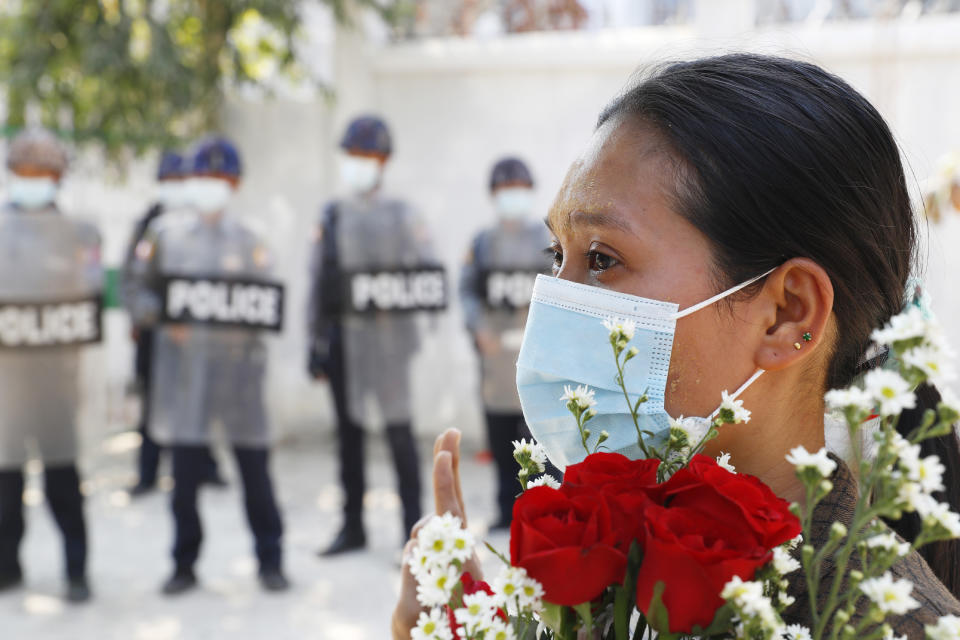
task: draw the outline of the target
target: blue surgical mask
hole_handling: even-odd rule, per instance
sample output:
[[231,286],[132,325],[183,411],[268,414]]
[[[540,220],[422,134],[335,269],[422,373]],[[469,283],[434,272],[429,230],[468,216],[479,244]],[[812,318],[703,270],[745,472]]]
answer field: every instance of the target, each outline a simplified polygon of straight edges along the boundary
[[9,176],[8,187],[8,196],[11,202],[23,209],[31,210],[43,208],[53,203],[57,193],[57,182],[51,177],[24,177],[13,174]]
[[[566,386],[586,385],[595,391],[596,415],[587,425],[594,435],[604,430],[610,435],[603,448],[636,459],[643,456],[637,442],[637,433],[622,390],[615,382],[616,369],[608,331],[603,324],[604,319],[624,319],[634,321],[636,328],[629,345],[639,351],[625,367],[625,386],[634,403],[645,391],[649,400],[639,406],[639,427],[655,435],[645,438],[646,443],[661,447],[668,434],[671,419],[664,408],[664,399],[676,324],[677,320],[709,306],[766,276],[768,272],[679,312],[677,304],[644,298],[541,275],[536,280],[517,366],[517,385],[524,416],[534,438],[544,447],[549,458],[560,469],[583,460],[586,455],[575,419],[560,400]],[[684,423],[704,432],[712,417],[685,418]],[[731,397],[736,398],[764,372],[758,369]]]

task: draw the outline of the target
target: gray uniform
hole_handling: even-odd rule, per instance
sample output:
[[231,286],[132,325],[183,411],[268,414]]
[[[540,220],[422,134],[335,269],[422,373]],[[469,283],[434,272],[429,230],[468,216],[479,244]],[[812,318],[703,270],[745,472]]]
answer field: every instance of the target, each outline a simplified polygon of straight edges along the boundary
[[[331,326],[339,325],[344,350],[347,404],[350,417],[361,424],[366,416],[366,403],[370,397],[377,402],[384,421],[388,424],[410,423],[411,418],[409,375],[410,364],[420,345],[421,320],[418,313],[379,310],[356,314],[349,309],[351,300],[343,300],[338,313],[322,309],[323,282],[332,282],[323,275],[325,246],[336,252],[335,265],[343,280],[349,279],[351,274],[400,271],[436,264],[427,230],[407,205],[399,201],[374,197],[348,199],[333,203],[329,209],[336,218],[332,226],[334,236],[333,243],[318,237],[313,246],[311,260],[312,287],[308,321],[311,338],[327,337]],[[327,224],[321,219],[319,229]]]
[[[219,419],[233,445],[260,447],[270,444],[263,397],[266,351],[261,331],[253,328],[214,326],[198,324],[159,324],[156,332],[153,358],[150,432],[163,445],[200,445],[208,443],[210,424]],[[228,214],[211,224],[197,216],[186,216],[170,221],[161,218],[151,227],[137,248],[127,300],[135,322],[145,325],[157,324],[163,299],[160,289],[163,278],[177,276],[266,281],[270,273],[270,257],[264,245],[250,229]]]
[[541,222],[518,222],[514,224],[501,223],[494,227],[483,231],[476,236],[461,275],[460,294],[468,330],[473,334],[482,330],[493,334],[499,341],[499,350],[491,355],[480,354],[482,373],[482,396],[486,410],[495,413],[520,413],[521,409],[515,383],[517,359],[535,274],[545,271],[548,262],[544,254],[550,240],[548,231]]
[[[48,331],[40,321],[28,327],[4,312],[0,322],[5,345],[9,345],[8,336],[21,345],[0,347],[0,469],[20,467],[34,450],[46,463],[69,463],[77,457],[76,415],[78,410],[78,375],[80,344],[52,343]],[[93,226],[64,217],[53,207],[27,213],[10,206],[0,209],[0,304],[44,305],[93,298],[102,294],[102,274],[100,262],[100,235]],[[98,309],[90,305],[92,312],[86,319],[99,325]]]

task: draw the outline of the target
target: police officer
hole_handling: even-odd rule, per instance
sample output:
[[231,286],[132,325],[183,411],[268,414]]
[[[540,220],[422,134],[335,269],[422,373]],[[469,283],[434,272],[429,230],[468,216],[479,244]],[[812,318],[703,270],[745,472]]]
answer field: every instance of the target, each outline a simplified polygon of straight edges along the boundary
[[351,121],[342,139],[341,176],[348,195],[327,204],[320,218],[311,257],[311,299],[307,307],[310,342],[309,373],[315,377],[329,379],[335,403],[341,481],[345,491],[344,518],[341,530],[321,555],[332,555],[364,547],[367,541],[361,515],[365,488],[363,425],[370,400],[376,401],[384,422],[398,481],[406,533],[421,515],[419,463],[411,426],[409,368],[420,342],[420,313],[445,307],[444,274],[433,259],[428,234],[407,203],[384,196],[379,186],[392,149],[390,132],[382,119],[366,115]]
[[215,137],[200,142],[192,156],[187,184],[188,201],[198,215],[164,221],[151,227],[137,252],[133,272],[140,285],[132,306],[139,322],[157,324],[153,357],[150,430],[159,443],[171,448],[174,483],[172,506],[175,525],[174,573],[162,588],[168,596],[189,590],[198,583],[193,570],[203,535],[197,506],[198,489],[209,468],[207,462],[211,423],[219,422],[231,442],[242,482],[248,522],[253,534],[261,584],[266,590],[283,590],[289,586],[281,568],[282,524],[268,469],[269,440],[263,395],[266,354],[262,331],[277,328],[282,303],[269,280],[271,270],[270,257],[261,239],[227,209],[241,178],[240,156],[230,141]]
[[[547,263],[544,253],[551,240],[544,223],[533,216],[534,180],[527,166],[519,158],[507,157],[495,163],[490,178],[489,187],[497,217],[496,225],[482,231],[474,238],[461,274],[460,291],[467,328],[473,338],[480,359],[482,395],[490,445],[496,467],[498,480],[497,503],[500,515],[491,528],[509,528],[514,498],[520,492],[517,477],[518,466],[513,458],[513,441],[530,435],[524,422],[516,389],[516,364],[534,281],[538,273],[544,271]],[[552,465],[547,471],[559,479],[559,473]]]
[[0,210],[0,420],[0,591],[22,583],[19,547],[24,531],[22,464],[35,453],[43,462],[46,499],[63,536],[66,559],[67,600],[79,602],[91,597],[86,575],[87,539],[79,477],[76,465],[79,366],[80,346],[100,339],[100,300],[102,293],[102,275],[99,256],[100,237],[95,227],[63,217],[54,203],[61,177],[67,166],[67,153],[57,139],[45,130],[35,129],[23,131],[12,141],[7,161],[9,203]]
[[[148,432],[149,412],[150,380],[154,335],[152,327],[148,325],[134,325],[132,336],[135,342],[135,372],[142,399],[140,422],[138,430],[141,436],[141,444],[138,459],[138,480],[130,493],[134,496],[144,495],[155,488],[160,455],[160,448]],[[124,265],[124,289],[133,282],[131,269],[136,259],[137,248],[146,235],[149,227],[165,212],[182,210],[187,205],[184,175],[184,160],[182,155],[166,150],[161,156],[157,173],[156,200],[137,223],[127,249]],[[208,461],[208,474],[204,481],[216,486],[224,486],[225,482],[219,476],[215,459],[210,455]]]

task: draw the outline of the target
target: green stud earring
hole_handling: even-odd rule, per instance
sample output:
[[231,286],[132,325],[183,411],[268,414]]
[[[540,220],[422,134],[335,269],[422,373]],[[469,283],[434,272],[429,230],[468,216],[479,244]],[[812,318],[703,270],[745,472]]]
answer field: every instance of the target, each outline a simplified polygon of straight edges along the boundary
[[808,342],[812,341],[812,334],[809,332],[803,332],[802,337],[803,341]]

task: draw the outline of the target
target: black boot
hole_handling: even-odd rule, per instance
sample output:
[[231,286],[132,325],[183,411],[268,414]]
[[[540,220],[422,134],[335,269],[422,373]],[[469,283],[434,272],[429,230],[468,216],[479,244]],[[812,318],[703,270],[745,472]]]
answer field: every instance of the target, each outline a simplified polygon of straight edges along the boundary
[[0,592],[14,589],[20,587],[23,582],[22,572],[18,569],[17,570],[8,572],[0,573]]
[[362,549],[366,547],[366,536],[362,524],[347,522],[341,529],[329,547],[319,552],[318,555],[325,557],[335,556],[347,552]]
[[267,568],[261,568],[259,572],[259,579],[263,590],[275,592],[286,591],[290,586],[289,581],[278,567],[271,567]]
[[191,590],[197,586],[197,579],[192,568],[177,568],[172,576],[166,582],[162,588],[163,595],[178,595]]
[[91,596],[91,591],[88,582],[84,576],[69,578],[67,583],[66,600],[72,603],[80,603],[88,601]]

